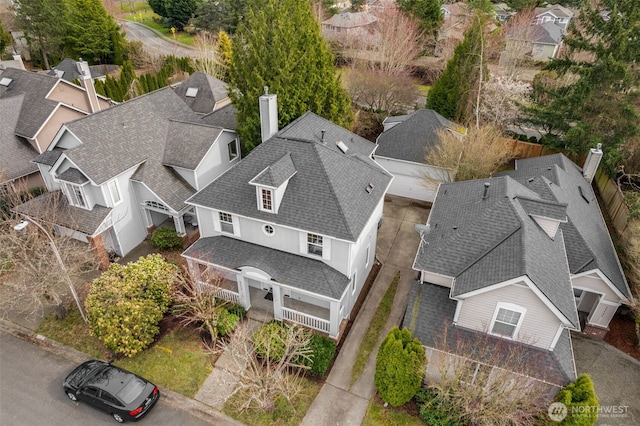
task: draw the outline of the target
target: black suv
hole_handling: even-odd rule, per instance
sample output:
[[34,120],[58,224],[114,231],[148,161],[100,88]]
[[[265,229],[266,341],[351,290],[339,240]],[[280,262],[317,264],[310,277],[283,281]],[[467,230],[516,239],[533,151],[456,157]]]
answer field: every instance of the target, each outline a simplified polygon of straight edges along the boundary
[[117,422],[122,423],[128,420],[135,421],[144,416],[158,400],[160,393],[158,387],[144,379],[130,372],[102,361],[91,360],[85,362],[74,369],[64,380],[63,388],[68,397],[73,401],[83,401],[109,413]]

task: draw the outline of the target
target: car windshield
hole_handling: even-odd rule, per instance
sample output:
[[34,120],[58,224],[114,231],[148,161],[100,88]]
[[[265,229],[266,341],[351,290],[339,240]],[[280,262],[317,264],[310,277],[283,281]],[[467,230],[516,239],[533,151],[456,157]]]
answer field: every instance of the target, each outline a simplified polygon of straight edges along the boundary
[[139,396],[145,388],[146,384],[144,381],[133,375],[131,375],[131,380],[117,393],[117,397],[121,400],[126,404],[129,404],[139,397]]

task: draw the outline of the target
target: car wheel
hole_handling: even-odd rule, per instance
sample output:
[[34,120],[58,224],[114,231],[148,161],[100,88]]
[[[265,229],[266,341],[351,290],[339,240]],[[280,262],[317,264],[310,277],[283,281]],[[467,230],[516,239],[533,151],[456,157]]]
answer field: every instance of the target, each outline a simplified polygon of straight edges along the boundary
[[117,413],[112,413],[112,417],[119,423],[124,423],[124,419]]
[[66,393],[66,394],[70,400],[75,401],[77,401],[77,398],[75,394],[70,391],[69,391],[67,392]]

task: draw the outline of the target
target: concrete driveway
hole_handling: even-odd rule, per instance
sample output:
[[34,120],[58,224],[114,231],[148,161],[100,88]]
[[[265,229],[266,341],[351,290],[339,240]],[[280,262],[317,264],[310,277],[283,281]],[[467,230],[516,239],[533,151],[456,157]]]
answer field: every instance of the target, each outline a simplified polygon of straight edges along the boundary
[[602,426],[615,425],[635,426],[640,424],[640,361],[637,360],[612,346],[602,341],[594,339],[579,333],[571,333],[577,374],[588,373],[593,380],[596,393],[599,399],[601,410],[597,424]]

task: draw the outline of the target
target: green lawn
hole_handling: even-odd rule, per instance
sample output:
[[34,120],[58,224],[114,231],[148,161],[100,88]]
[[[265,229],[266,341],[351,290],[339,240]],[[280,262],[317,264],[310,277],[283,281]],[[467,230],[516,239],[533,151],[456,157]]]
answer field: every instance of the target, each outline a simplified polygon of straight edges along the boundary
[[411,415],[405,412],[390,406],[385,407],[377,403],[372,399],[369,404],[367,412],[362,424],[362,426],[394,426],[398,425],[409,426],[423,426],[426,424],[419,418]]
[[[212,370],[214,359],[203,349],[200,337],[193,331],[180,328],[175,328],[161,337],[159,341],[136,356],[131,358],[122,358],[113,363],[142,376],[158,385],[192,398]],[[73,306],[69,311],[69,315],[63,320],[57,320],[55,315],[45,318],[38,329],[37,333],[76,349],[94,358],[108,360],[113,357],[112,353],[104,347],[98,339],[90,335],[88,325],[84,323],[77,309]]]
[[400,277],[399,273],[397,273],[379,304],[362,343],[351,373],[351,385],[353,385],[364,369],[368,358],[373,350],[378,339],[385,325],[392,308],[395,295]]

